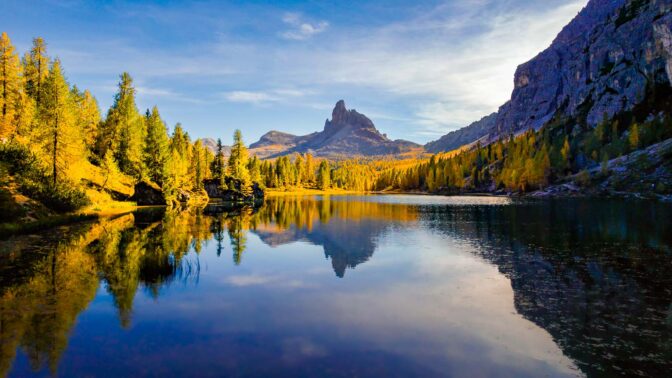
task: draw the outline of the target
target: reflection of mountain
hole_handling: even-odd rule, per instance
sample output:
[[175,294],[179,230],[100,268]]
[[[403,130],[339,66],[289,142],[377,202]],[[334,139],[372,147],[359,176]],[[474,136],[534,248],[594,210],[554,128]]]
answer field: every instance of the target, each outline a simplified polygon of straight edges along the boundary
[[572,201],[524,206],[470,208],[433,208],[422,214],[422,219],[432,227],[457,238],[471,240],[483,258],[493,263],[511,280],[516,308],[526,318],[547,330],[567,355],[575,360],[588,376],[636,375],[665,376],[672,368],[672,277],[669,273],[672,269],[672,236],[669,232],[672,209],[660,204],[624,204],[620,207],[613,202],[602,204]]
[[326,197],[320,201],[303,198],[277,198],[270,201],[259,211],[259,218],[262,219],[253,231],[265,243],[273,247],[298,241],[306,241],[324,248],[325,257],[330,259],[335,273],[339,277],[344,277],[346,268],[353,268],[369,260],[375,251],[378,238],[397,222],[415,219],[412,211],[406,206],[368,202],[331,201]]

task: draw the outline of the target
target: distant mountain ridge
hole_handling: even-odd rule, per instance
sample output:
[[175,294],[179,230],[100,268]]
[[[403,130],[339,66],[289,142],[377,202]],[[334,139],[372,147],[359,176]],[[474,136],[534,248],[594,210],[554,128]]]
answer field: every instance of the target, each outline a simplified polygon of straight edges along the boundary
[[450,132],[439,139],[424,145],[426,151],[432,153],[437,153],[451,151],[470,144],[488,135],[494,127],[497,119],[497,113],[493,113],[470,125],[455,131]]
[[384,134],[380,133],[369,118],[353,109],[347,110],[344,100],[339,100],[332,111],[332,118],[325,121],[324,130],[302,136],[298,136],[278,131],[271,131],[263,135],[260,140],[250,145],[251,152],[261,157],[273,157],[296,153],[311,153],[316,156],[331,157],[373,156],[399,154],[415,151],[422,152],[422,147],[418,144],[403,140],[391,140]]

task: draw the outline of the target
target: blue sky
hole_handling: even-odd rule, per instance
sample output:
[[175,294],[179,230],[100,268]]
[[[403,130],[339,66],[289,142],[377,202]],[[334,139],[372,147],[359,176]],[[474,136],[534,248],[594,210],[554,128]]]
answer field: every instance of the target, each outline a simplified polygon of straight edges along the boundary
[[569,22],[588,0],[482,0],[412,1],[383,0],[369,1],[150,1],[4,0],[0,17],[0,29],[7,32],[20,53],[27,51],[34,36],[41,36],[47,41],[50,56],[61,58],[70,83],[92,90],[104,113],[111,104],[119,74],[128,70],[136,81],[140,110],[157,104],[169,127],[180,121],[193,137],[220,137],[229,142],[234,129],[240,128],[249,143],[271,129],[300,134],[321,130],[336,101],[343,98],[348,106],[368,115],[379,129],[394,139],[400,138],[425,143],[493,112],[510,97],[515,68],[547,47],[563,26]]

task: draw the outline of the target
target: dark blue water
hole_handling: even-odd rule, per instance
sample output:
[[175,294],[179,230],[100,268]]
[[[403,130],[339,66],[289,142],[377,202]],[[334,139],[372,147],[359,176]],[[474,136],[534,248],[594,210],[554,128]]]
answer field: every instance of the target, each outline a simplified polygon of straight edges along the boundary
[[0,372],[10,376],[445,376],[665,376],[672,367],[672,207],[660,203],[601,200],[523,201],[483,197],[363,196],[272,198],[262,208],[225,212],[214,207],[176,211],[150,210],[0,242]]

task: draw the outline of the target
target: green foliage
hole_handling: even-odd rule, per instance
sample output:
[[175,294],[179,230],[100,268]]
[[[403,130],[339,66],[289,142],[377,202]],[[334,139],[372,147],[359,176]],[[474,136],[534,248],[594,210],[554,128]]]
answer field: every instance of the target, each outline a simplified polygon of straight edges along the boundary
[[91,203],[84,192],[72,183],[63,181],[58,181],[56,185],[48,184],[38,181],[28,180],[24,180],[21,185],[21,191],[27,195],[39,201],[46,206],[51,209],[58,212],[69,212],[77,210]]
[[167,171],[167,161],[169,157],[169,142],[167,133],[167,129],[164,122],[161,118],[157,107],[155,105],[151,112],[147,110],[145,121],[147,132],[145,137],[143,153],[143,162],[149,179],[161,186],[166,181]]
[[249,192],[251,189],[251,179],[248,167],[248,160],[249,158],[248,151],[242,139],[242,134],[240,130],[236,130],[234,133],[234,142],[231,149],[231,154],[228,163],[228,172],[232,177],[241,181],[242,183],[242,188],[243,192]]

